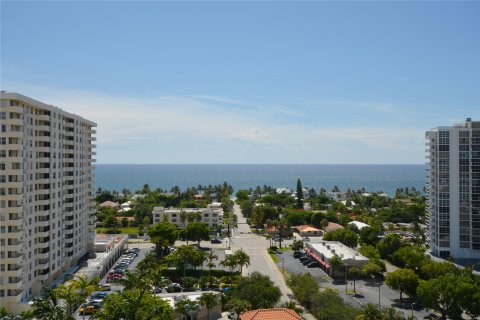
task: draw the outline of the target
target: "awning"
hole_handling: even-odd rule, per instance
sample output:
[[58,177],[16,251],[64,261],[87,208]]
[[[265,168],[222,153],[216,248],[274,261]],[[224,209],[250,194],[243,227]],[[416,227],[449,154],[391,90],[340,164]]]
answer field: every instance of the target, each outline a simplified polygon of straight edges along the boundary
[[326,262],[321,259],[321,257],[314,253],[311,249],[305,248],[305,250],[307,253],[321,264],[327,268],[330,268],[330,265]]

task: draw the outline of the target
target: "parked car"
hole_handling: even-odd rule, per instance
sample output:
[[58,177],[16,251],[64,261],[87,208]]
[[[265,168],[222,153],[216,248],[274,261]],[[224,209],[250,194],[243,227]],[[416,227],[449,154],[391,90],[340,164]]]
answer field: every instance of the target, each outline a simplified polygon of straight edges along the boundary
[[152,287],[152,293],[155,294],[162,293],[163,289],[162,291],[162,288],[158,287]]
[[304,261],[309,260],[310,260],[307,256],[303,256],[299,258],[299,261],[303,263]]
[[106,292],[96,292],[91,294],[90,299],[94,300],[99,299],[103,299],[109,294]]
[[221,244],[222,242],[220,239],[216,238],[215,238],[211,240],[211,243],[214,244]]
[[293,255],[294,258],[299,258],[303,256],[304,256],[304,254],[298,251],[296,252],[294,252]]
[[82,315],[91,315],[95,313],[100,311],[102,309],[96,304],[91,304],[83,306],[79,309],[79,314]]
[[302,263],[303,265],[307,265],[312,262],[314,262],[312,260],[308,258],[308,259],[303,261]]
[[103,285],[99,285],[99,290],[104,291],[111,291],[111,286],[108,284],[101,284]]
[[317,261],[313,261],[313,262],[307,264],[308,269],[309,268],[320,267],[320,265]]

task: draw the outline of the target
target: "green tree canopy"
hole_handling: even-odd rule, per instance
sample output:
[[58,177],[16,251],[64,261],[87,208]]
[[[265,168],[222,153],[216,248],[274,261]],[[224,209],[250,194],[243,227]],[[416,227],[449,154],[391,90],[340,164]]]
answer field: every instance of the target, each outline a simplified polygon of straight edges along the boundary
[[438,262],[431,260],[429,260],[421,266],[421,272],[424,278],[427,279],[432,279],[437,278],[444,275],[451,274],[459,274],[459,269],[453,264],[449,262]]
[[303,209],[303,195],[302,184],[300,179],[297,179],[296,192],[296,207],[299,209]]
[[410,269],[398,269],[392,272],[387,273],[385,280],[387,286],[396,291],[400,291],[400,300],[403,301],[403,293],[405,292],[411,296],[415,295],[419,280],[418,276]]
[[370,227],[365,227],[360,230],[360,242],[364,244],[375,246],[378,242],[379,240],[380,230],[376,228]]
[[209,229],[207,224],[206,223],[198,222],[193,222],[188,224],[185,228],[180,231],[180,237],[182,240],[191,241],[196,241],[199,243],[203,240],[209,240],[210,229]]
[[207,320],[211,319],[210,318],[210,310],[216,306],[217,306],[219,302],[218,299],[217,295],[213,293],[207,292],[208,293],[204,293],[200,296],[199,301],[201,304],[207,308]]
[[304,244],[303,241],[299,240],[294,240],[291,247],[293,251],[297,252],[302,250],[304,248]]
[[324,237],[323,238],[324,240],[333,241],[338,241],[349,247],[356,247],[358,242],[358,237],[356,233],[350,230],[346,229],[340,229],[326,233]]
[[107,296],[103,303],[101,311],[93,316],[94,319],[109,320],[116,320],[120,319],[129,320],[148,320],[152,319],[157,320],[168,320],[172,319],[172,309],[168,303],[164,300],[151,294],[145,290],[139,289],[133,289],[113,293]]
[[404,246],[393,253],[393,258],[396,263],[397,264],[402,267],[406,267],[416,271],[416,272],[420,272],[420,270],[425,263],[428,259],[425,253],[425,249],[417,246]]
[[461,319],[462,309],[462,305],[466,305],[468,300],[475,298],[471,295],[472,291],[472,283],[470,279],[452,274],[448,274],[434,279],[424,281],[420,281],[417,290],[418,297],[421,299],[426,307],[436,310],[442,315],[442,319],[446,319],[448,317],[452,319]]
[[386,258],[392,261],[393,255],[396,251],[402,247],[402,241],[400,236],[396,234],[389,234],[377,243],[377,248],[382,258]]
[[303,274],[292,274],[290,278],[287,281],[288,286],[291,288],[299,302],[307,308],[311,308],[313,304],[315,295],[319,292],[319,287],[318,283],[314,277],[309,273]]
[[279,288],[275,286],[269,277],[257,272],[253,272],[247,277],[241,278],[236,289],[232,291],[232,297],[241,300],[247,301],[252,305],[252,309],[269,308],[273,307],[279,300],[281,296],[281,292]]
[[201,266],[207,258],[203,251],[197,249],[188,245],[184,245],[177,248],[173,253],[169,254],[166,258],[167,261],[172,263],[176,266],[177,270],[185,270],[187,264],[196,267]]
[[247,201],[249,199],[248,197],[250,193],[248,190],[240,190],[236,193],[236,197],[238,201]]
[[169,245],[173,245],[178,238],[178,232],[176,226],[166,221],[161,222],[156,224],[150,227],[147,232],[150,237],[152,242],[156,245],[156,251],[158,256],[162,256],[163,249]]

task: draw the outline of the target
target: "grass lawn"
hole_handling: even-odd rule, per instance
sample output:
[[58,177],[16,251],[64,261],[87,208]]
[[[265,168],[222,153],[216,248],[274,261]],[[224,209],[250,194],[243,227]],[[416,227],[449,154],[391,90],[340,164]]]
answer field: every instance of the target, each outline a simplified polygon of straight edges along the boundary
[[[117,229],[119,234],[124,234],[137,235],[138,233],[138,227],[129,227],[125,228],[119,228]],[[109,229],[105,228],[96,228],[96,233],[99,234],[103,234]]]
[[277,263],[279,262],[279,258],[275,255],[277,254],[271,253],[269,253],[269,254],[274,262]]

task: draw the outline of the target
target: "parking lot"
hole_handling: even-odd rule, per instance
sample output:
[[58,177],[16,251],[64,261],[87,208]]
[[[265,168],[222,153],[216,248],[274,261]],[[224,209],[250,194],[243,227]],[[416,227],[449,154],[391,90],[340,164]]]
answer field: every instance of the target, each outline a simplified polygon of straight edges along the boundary
[[[92,302],[92,306],[96,305],[95,308],[101,304],[101,300],[107,295],[115,291],[119,291],[123,290],[123,286],[115,282],[108,281],[108,275],[116,269],[114,265],[109,271],[101,280],[98,285],[109,285],[111,290],[104,293],[97,292],[93,293],[89,300],[93,301]],[[152,251],[152,244],[139,244],[141,245],[129,244],[129,250],[136,248],[138,249],[138,256],[134,259],[131,262],[127,267],[131,271],[135,270],[139,262],[143,260],[148,253]],[[87,319],[91,316],[87,314],[80,314],[80,307],[74,314],[75,319]],[[126,257],[122,256],[119,261]]]
[[[316,279],[321,287],[336,289],[345,301],[356,307],[361,307],[366,304],[371,303],[376,304],[380,303],[381,307],[389,307],[393,306],[406,315],[411,315],[412,311],[412,305],[408,303],[399,303],[399,294],[388,287],[383,283],[375,283],[370,280],[357,280],[355,284],[357,294],[350,294],[353,290],[353,280],[347,281],[347,287],[349,294],[345,293],[345,282],[343,279],[333,282],[331,277],[328,276],[324,271],[317,267],[313,268],[309,268],[305,266],[297,259],[293,257],[293,251],[282,251],[276,254],[280,261],[277,265],[281,271],[284,267],[284,270],[291,274],[300,274],[308,272]],[[413,306],[413,315],[420,319],[422,319],[430,313],[417,304]]]

